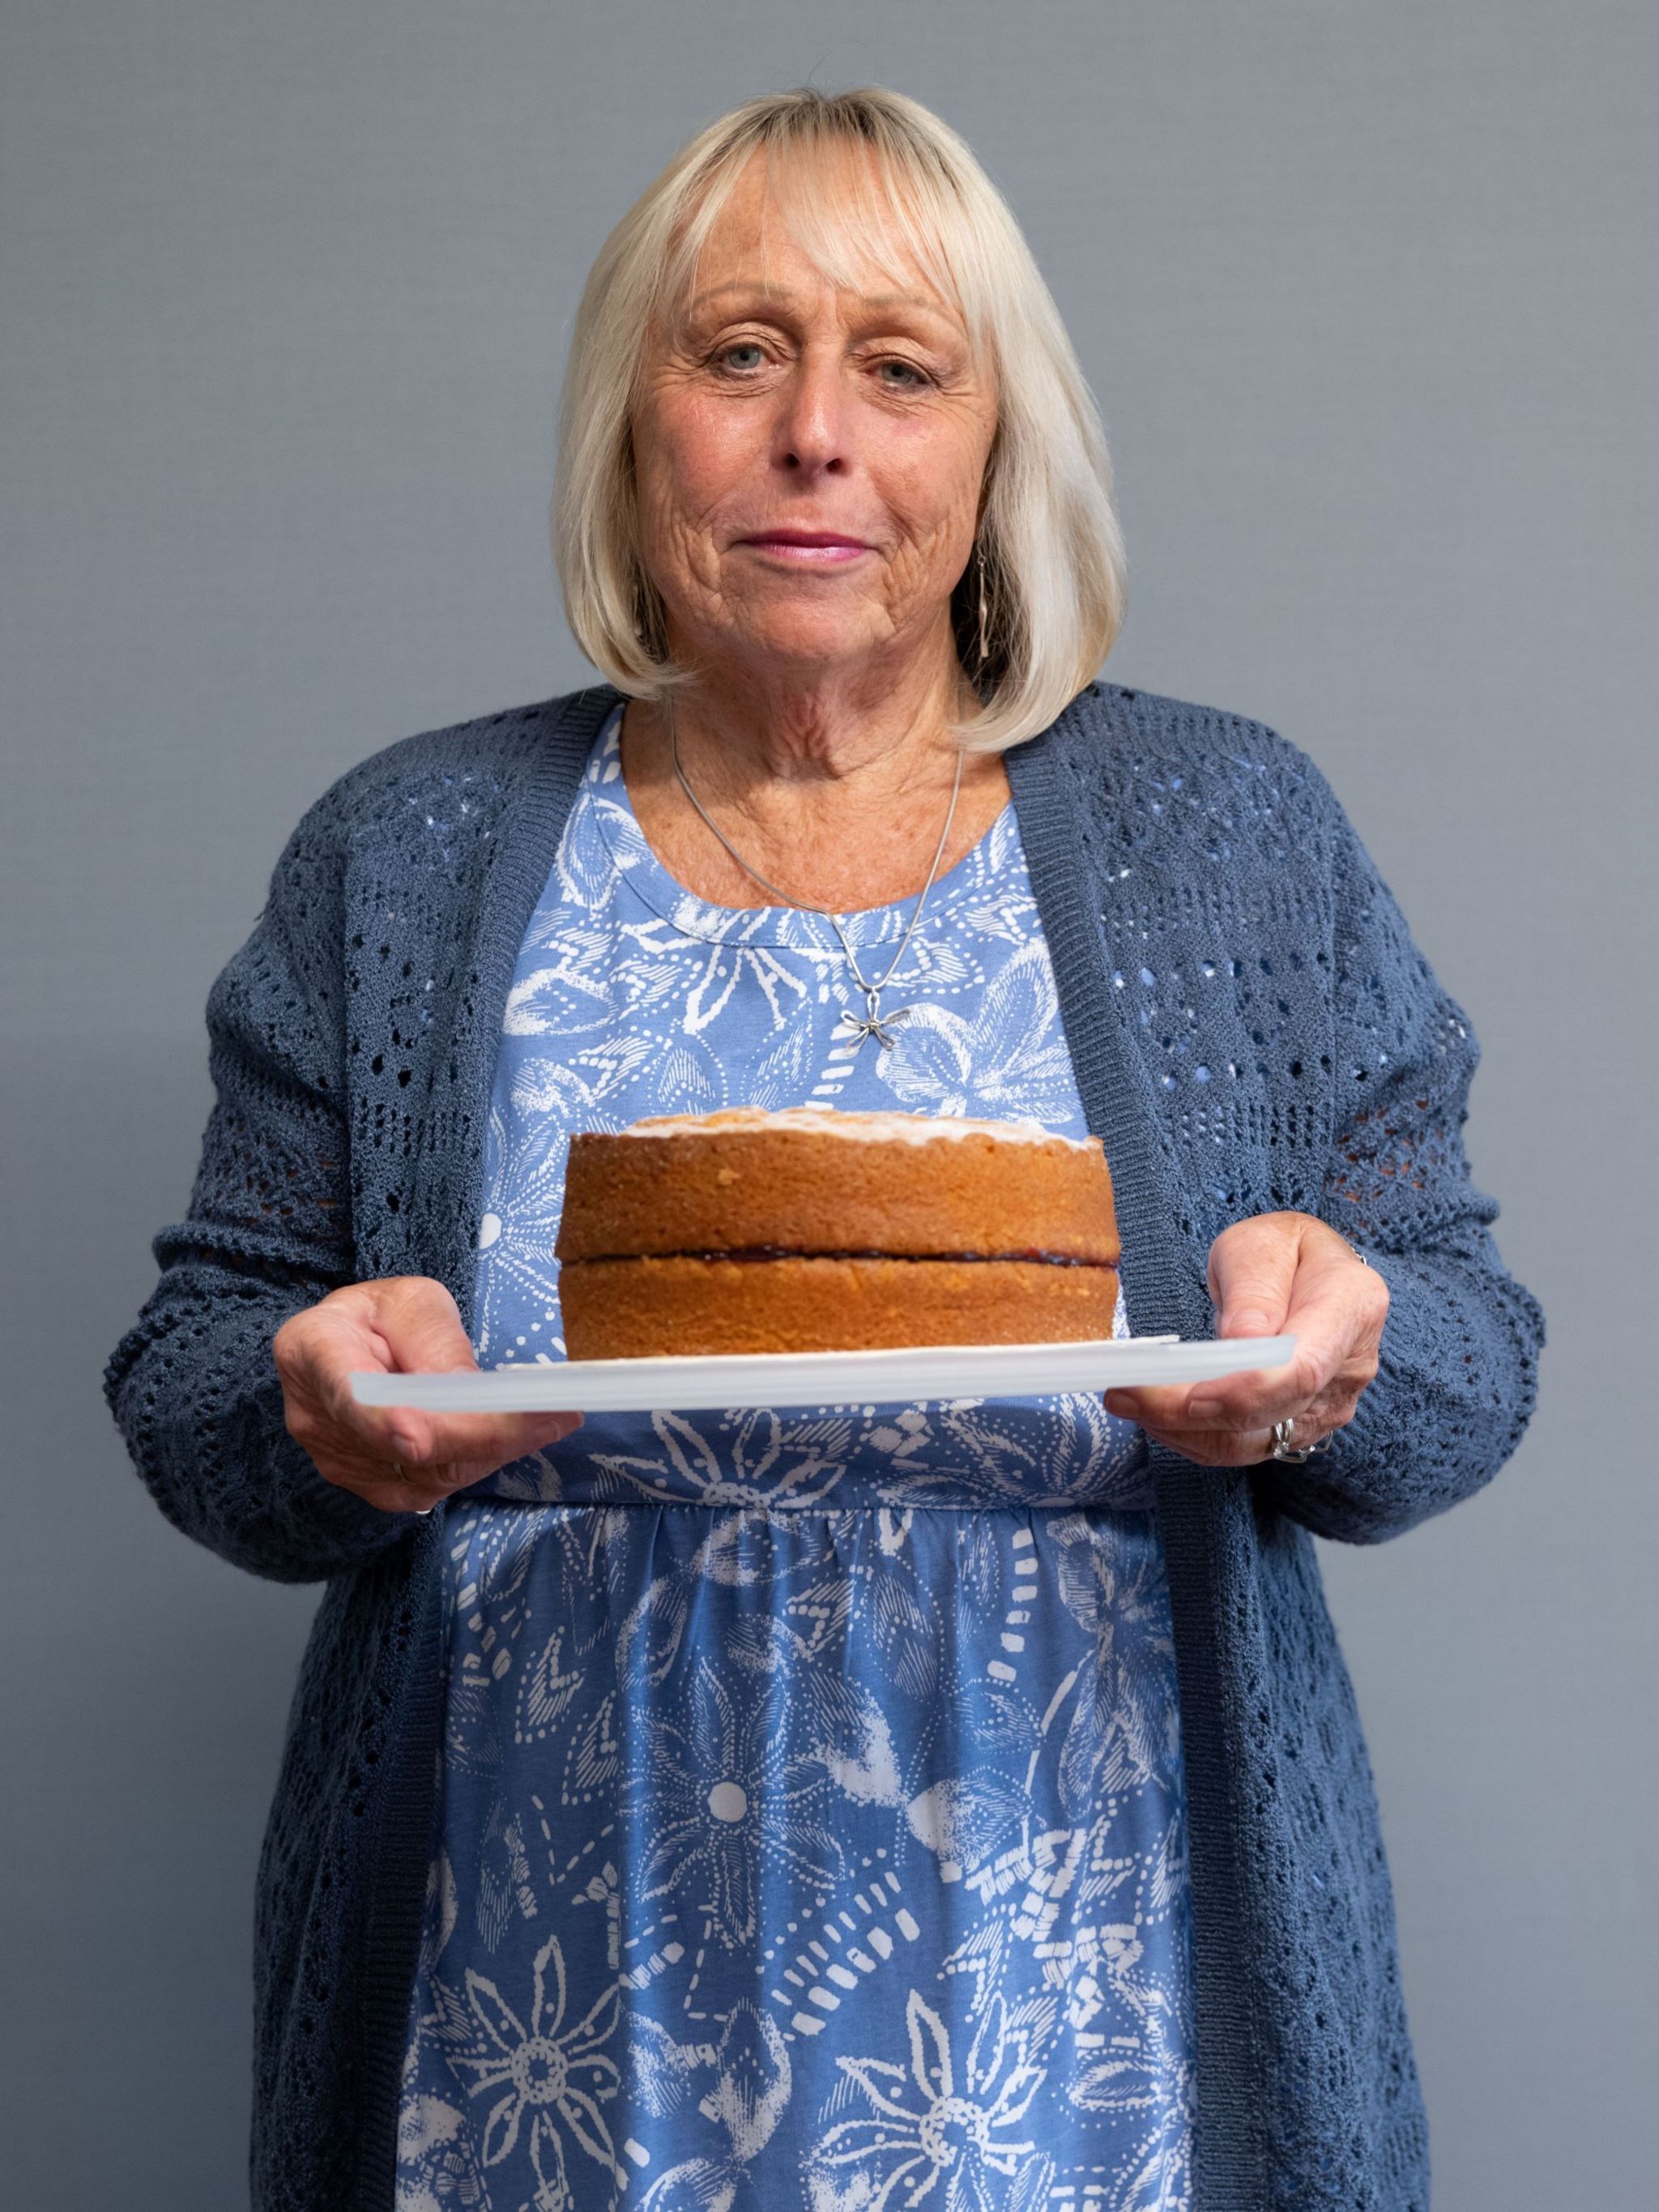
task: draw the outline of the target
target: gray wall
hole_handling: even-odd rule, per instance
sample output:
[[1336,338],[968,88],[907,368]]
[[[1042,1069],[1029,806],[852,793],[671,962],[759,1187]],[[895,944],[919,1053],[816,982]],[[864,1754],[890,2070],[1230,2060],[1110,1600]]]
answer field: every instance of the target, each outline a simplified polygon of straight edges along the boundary
[[3,2197],[49,2212],[220,2212],[243,2201],[251,1881],[296,1656],[315,1596],[241,1577],[169,1530],[131,1474],[95,1387],[101,1362],[151,1283],[147,1237],[183,1206],[208,1100],[201,1009],[210,977],[249,927],[286,830],[337,771],[394,737],[582,681],[552,593],[544,530],[559,362],[582,274],[606,227],[684,137],[737,98],[794,82],[894,83],[954,120],[1012,198],[1103,400],[1133,566],[1132,616],[1109,674],[1268,719],[1323,764],[1486,1047],[1468,1134],[1477,1180],[1504,1200],[1499,1243],[1551,1317],[1545,1401],[1522,1455],[1483,1498],[1399,1542],[1325,1559],[1378,1768],[1443,2212],[1650,2203],[1654,2131],[1653,1419],[1638,1379],[1651,1358],[1652,817],[1659,480],[1653,417],[1656,15],[1648,0],[929,3],[549,6],[545,1],[9,0],[1,29],[6,483],[0,698],[5,746],[6,1539]]

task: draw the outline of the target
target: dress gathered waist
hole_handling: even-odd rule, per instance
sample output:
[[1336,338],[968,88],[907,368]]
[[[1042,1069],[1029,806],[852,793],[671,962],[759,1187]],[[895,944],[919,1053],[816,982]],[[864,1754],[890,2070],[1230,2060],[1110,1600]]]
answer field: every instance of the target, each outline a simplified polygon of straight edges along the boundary
[[1135,1433],[1108,1417],[1097,1397],[1069,1394],[1044,1399],[955,1402],[899,1407],[769,1409],[591,1417],[574,1436],[546,1453],[506,1466],[463,1494],[468,1501],[534,1505],[612,1506],[659,1504],[777,1512],[804,1510],[1012,1512],[1097,1510],[1145,1514],[1153,1506],[1146,1460]]
[[1074,1513],[1081,1506],[1136,1514],[1152,1510],[1152,1490],[1140,1431],[1109,1417],[1097,1395],[1069,1390],[1047,1398],[979,1398],[901,1407],[763,1407],[684,1413],[598,1413],[548,1451],[502,1467],[465,1493],[469,1500],[535,1506],[693,1506],[771,1513],[861,1510],[865,1513]]

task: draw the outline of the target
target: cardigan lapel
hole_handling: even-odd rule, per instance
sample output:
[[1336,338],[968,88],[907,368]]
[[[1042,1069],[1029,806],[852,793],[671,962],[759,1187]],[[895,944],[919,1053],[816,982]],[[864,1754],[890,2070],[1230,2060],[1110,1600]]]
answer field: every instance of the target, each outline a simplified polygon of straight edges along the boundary
[[[447,1127],[481,1133],[487,1127],[503,1023],[519,953],[550,871],[597,733],[623,695],[608,685],[598,685],[530,709],[521,739],[527,754],[494,832],[494,852],[472,908],[455,915],[455,941],[469,981],[449,1044],[454,1074]],[[454,1295],[469,1335],[474,1330],[477,1279],[476,1233],[483,1200],[484,1147],[481,1139],[469,1146],[424,1147],[416,1200],[423,1263]]]
[[[1144,1057],[1124,1024],[1121,993],[1113,989],[1103,928],[1097,874],[1079,834],[1079,765],[1105,784],[1110,811],[1121,763],[1115,758],[1110,720],[1102,730],[1097,700],[1085,692],[1048,729],[1009,752],[1006,763],[1023,844],[1055,977],[1064,1030],[1088,1125],[1101,1139],[1108,1158],[1123,1249],[1121,1271],[1126,1306],[1133,1334],[1208,1334],[1211,1320],[1201,1264],[1195,1271],[1178,1231],[1186,1210]],[[1066,750],[1084,754],[1082,763],[1065,758]]]
[[[1208,1337],[1214,1325],[1205,1285],[1206,1255],[1192,1248],[1190,1213],[1163,1131],[1158,1095],[1112,978],[1101,915],[1114,893],[1081,834],[1082,819],[1130,811],[1133,797],[1125,787],[1133,738],[1113,686],[1099,684],[1078,696],[1049,728],[1006,757],[1028,870],[1053,963],[1063,1028],[1088,1125],[1107,1152],[1122,1246],[1121,1278],[1132,1334]],[[1268,2197],[1256,2115],[1265,2106],[1255,2060],[1264,2048],[1255,2014],[1238,1856],[1240,1825],[1233,1798],[1233,1685],[1223,1677],[1217,1618],[1238,1558],[1235,1530],[1249,1480],[1236,1472],[1201,1469],[1158,1444],[1148,1447],[1169,1584],[1177,1662],[1194,1914],[1199,2070],[1194,2199],[1203,2212],[1256,2212]]]

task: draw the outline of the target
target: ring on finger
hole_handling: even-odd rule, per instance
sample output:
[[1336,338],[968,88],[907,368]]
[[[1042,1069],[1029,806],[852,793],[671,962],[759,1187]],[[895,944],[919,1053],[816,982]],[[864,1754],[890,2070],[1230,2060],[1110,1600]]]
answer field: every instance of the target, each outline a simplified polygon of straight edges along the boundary
[[1301,1446],[1294,1444],[1295,1420],[1288,1418],[1274,1423],[1270,1457],[1283,1463],[1297,1465],[1304,1464],[1313,1455],[1328,1451],[1332,1445],[1332,1435],[1328,1433]]

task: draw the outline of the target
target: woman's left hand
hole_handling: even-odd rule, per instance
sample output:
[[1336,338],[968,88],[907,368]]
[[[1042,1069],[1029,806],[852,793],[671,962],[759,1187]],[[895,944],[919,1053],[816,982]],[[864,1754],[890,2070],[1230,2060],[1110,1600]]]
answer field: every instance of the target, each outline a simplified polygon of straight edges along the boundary
[[1109,1411],[1135,1421],[1148,1436],[1201,1465],[1251,1466],[1270,1456],[1276,1422],[1293,1421],[1292,1448],[1300,1450],[1351,1421],[1363,1391],[1377,1372],[1379,1346],[1390,1297],[1381,1273],[1362,1261],[1340,1235],[1314,1216],[1293,1211],[1251,1217],[1231,1225],[1216,1238],[1208,1258],[1208,1285],[1223,1340],[1294,1333],[1299,1341],[1291,1363],[1187,1386],[1110,1390],[1104,1400]]

